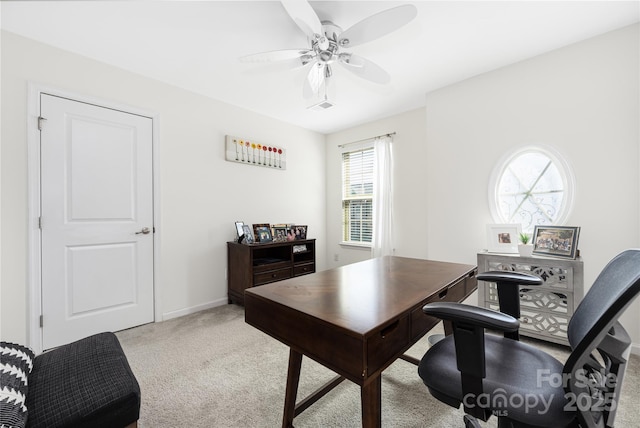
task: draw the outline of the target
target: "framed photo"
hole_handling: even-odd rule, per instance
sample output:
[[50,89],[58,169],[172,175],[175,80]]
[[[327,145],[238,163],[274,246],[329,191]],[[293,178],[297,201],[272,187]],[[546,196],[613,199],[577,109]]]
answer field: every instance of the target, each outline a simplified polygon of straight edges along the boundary
[[293,239],[289,238],[289,240],[303,240],[307,239],[307,226],[305,225],[292,225],[290,229],[290,236],[293,236]]
[[256,242],[260,242],[258,230],[258,228],[263,228],[265,227],[270,228],[270,224],[264,223],[262,224],[253,224],[253,230],[254,238]]
[[276,225],[272,225],[272,234],[273,242],[283,242],[287,241],[287,234],[288,228],[286,224],[278,224]]
[[533,254],[566,258],[575,259],[577,252],[578,241],[579,237],[580,227],[554,226],[535,226],[533,238]]
[[254,235],[252,230],[250,226],[246,224],[245,223],[242,227],[244,236],[244,243],[251,244],[253,244],[255,240],[254,239]]
[[518,253],[518,237],[521,231],[521,224],[489,224],[487,227],[487,248],[489,252],[504,253]]
[[244,223],[242,222],[236,221],[235,224],[237,235],[238,239],[240,237],[244,234],[243,227]]
[[270,227],[267,225],[262,225],[255,228],[257,241],[261,243],[272,242],[272,236]]

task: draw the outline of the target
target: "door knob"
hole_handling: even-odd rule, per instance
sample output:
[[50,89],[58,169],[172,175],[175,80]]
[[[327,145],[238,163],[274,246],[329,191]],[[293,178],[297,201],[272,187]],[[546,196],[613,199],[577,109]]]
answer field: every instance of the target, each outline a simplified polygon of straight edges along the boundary
[[150,233],[150,229],[148,227],[144,227],[141,231],[135,232],[135,234],[148,234]]

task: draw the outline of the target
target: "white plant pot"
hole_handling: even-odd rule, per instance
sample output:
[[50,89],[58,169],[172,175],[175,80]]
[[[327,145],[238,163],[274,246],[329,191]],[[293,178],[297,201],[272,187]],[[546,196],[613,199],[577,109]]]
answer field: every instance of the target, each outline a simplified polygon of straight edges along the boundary
[[518,244],[518,251],[521,257],[528,257],[532,256],[533,246],[534,245],[528,244]]

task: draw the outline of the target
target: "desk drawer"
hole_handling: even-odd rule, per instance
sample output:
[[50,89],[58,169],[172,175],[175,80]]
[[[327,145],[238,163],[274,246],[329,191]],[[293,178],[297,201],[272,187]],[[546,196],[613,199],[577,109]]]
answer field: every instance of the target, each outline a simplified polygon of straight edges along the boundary
[[296,276],[303,275],[315,272],[315,263],[304,263],[306,264],[295,265],[293,269],[293,276]]
[[[433,328],[440,320],[434,317],[426,315],[422,310],[422,306],[412,311],[411,316],[411,337],[414,339],[421,336]],[[437,301],[441,301],[437,298],[429,299],[425,304],[430,303]]]
[[440,320],[434,317],[426,315],[422,310],[423,306],[429,303],[438,302],[458,302],[473,292],[477,285],[475,271],[472,275],[464,278],[423,302],[420,306],[411,312],[411,338],[414,339],[420,337],[436,325]]
[[254,275],[254,286],[261,285],[290,278],[292,277],[292,273],[290,268],[282,269],[255,274]]
[[460,302],[474,291],[477,287],[477,283],[476,272],[467,277],[463,278],[458,282],[449,287],[445,293],[447,294],[440,293],[440,301],[455,302]]
[[408,315],[385,326],[367,339],[367,353],[368,357],[367,366],[367,377],[376,371],[383,367],[383,365],[391,361],[393,357],[401,351],[409,343],[409,339],[410,322]]

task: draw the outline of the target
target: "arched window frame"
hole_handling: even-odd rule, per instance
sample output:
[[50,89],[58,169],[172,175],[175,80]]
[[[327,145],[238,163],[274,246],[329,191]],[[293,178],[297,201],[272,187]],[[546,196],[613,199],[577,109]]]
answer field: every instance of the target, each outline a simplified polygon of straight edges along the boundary
[[[545,224],[550,225],[564,225],[569,217],[573,208],[576,184],[574,173],[568,161],[557,151],[550,147],[542,145],[531,145],[519,148],[505,155],[497,164],[493,171],[490,179],[488,192],[489,196],[489,205],[493,219],[497,223],[517,223],[517,222],[503,217],[499,208],[500,198],[498,186],[503,175],[513,161],[521,156],[532,153],[537,153],[546,156],[556,167],[562,180],[564,196],[561,204],[557,208],[558,212],[557,216],[553,221]],[[532,233],[534,228],[535,224],[526,225],[521,223],[522,232]]]

